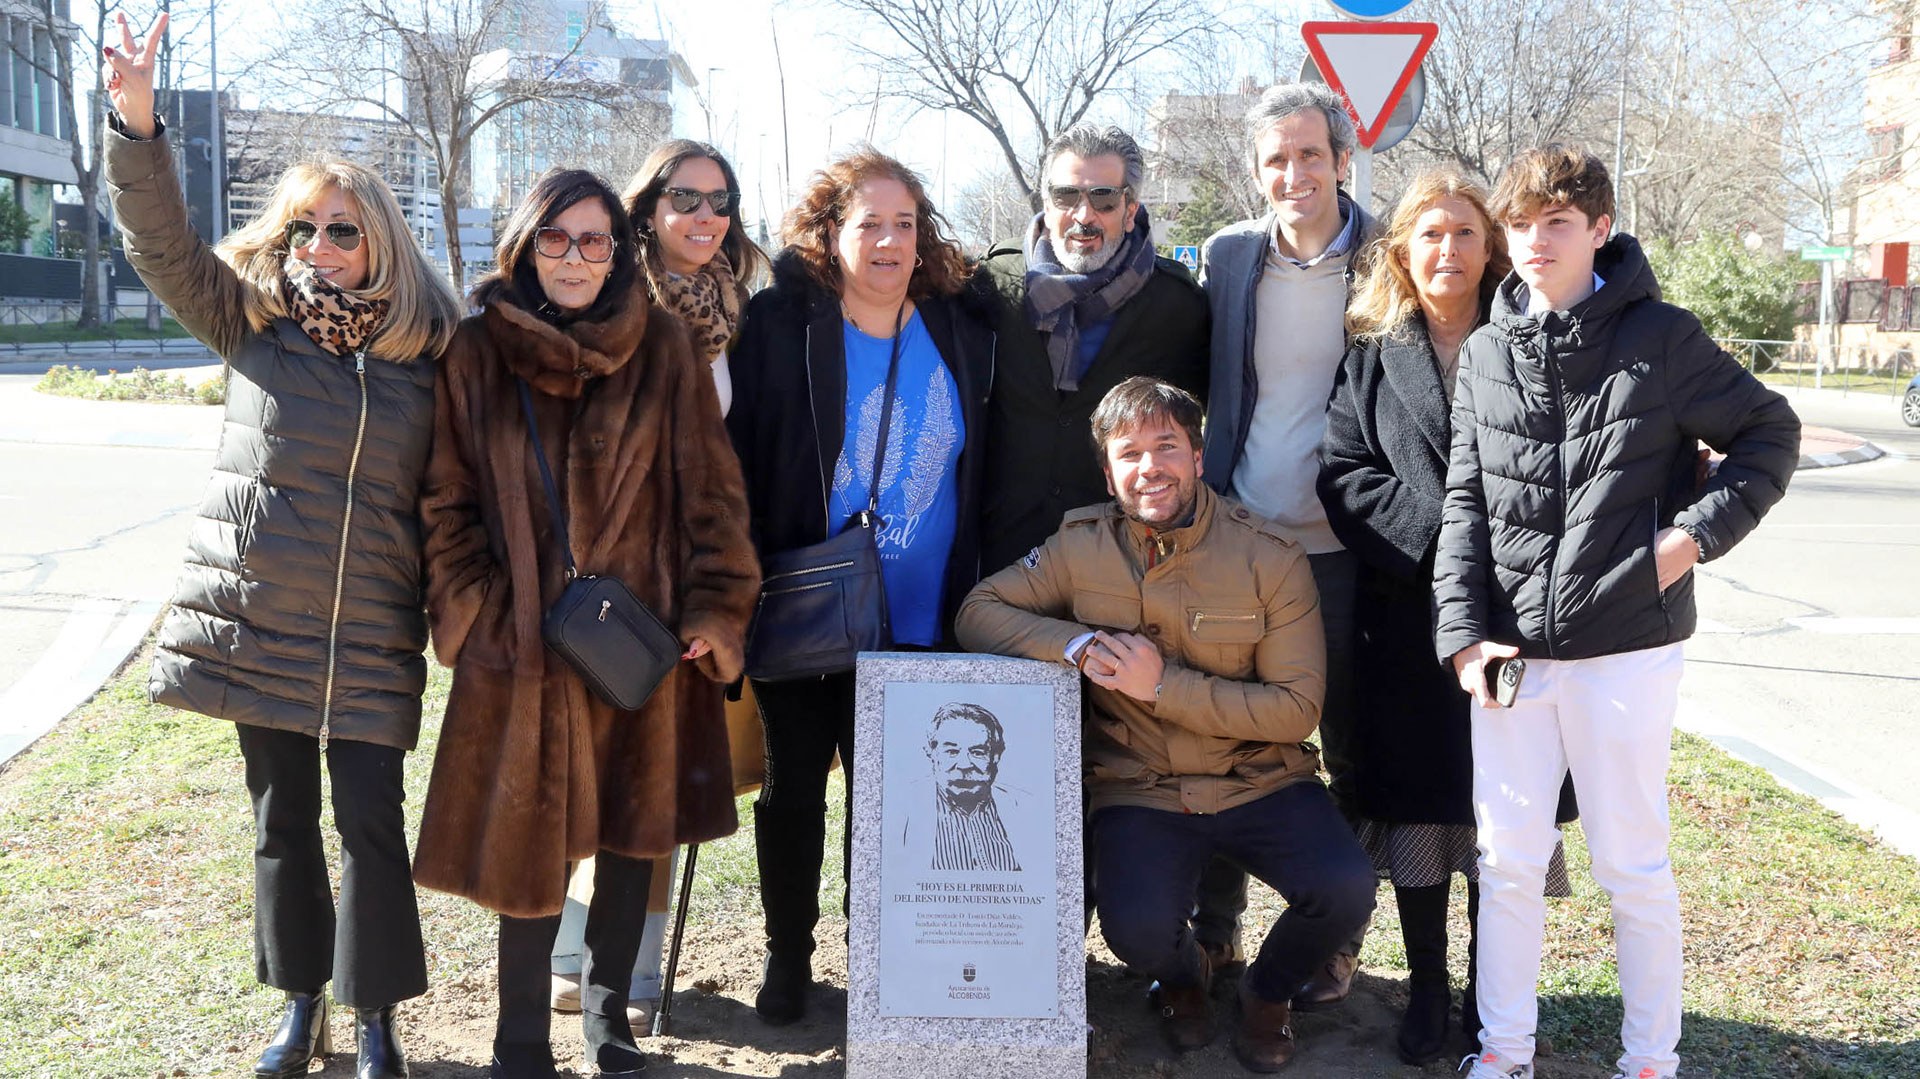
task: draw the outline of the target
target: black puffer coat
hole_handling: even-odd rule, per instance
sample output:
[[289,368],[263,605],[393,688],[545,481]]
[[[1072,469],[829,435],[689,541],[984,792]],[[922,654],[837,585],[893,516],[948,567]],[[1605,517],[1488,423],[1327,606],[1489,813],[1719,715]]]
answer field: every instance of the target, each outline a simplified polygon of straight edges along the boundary
[[[1783,397],[1766,388],[1714,344],[1691,313],[1659,301],[1660,291],[1637,241],[1622,233],[1597,252],[1595,271],[1606,284],[1571,310],[1526,316],[1528,290],[1515,274],[1502,284],[1489,322],[1465,342],[1453,410],[1451,455],[1435,571],[1436,651],[1442,662],[1478,640],[1517,644],[1523,656],[1578,659],[1655,647],[1688,638],[1697,623],[1691,573],[1662,593],[1653,558],[1654,535],[1670,525],[1685,527],[1700,540],[1706,560],[1718,557],[1747,535],[1782,496],[1798,459],[1799,422]],[[1715,475],[1696,491],[1696,438],[1727,455]]]
[[225,422],[210,485],[193,525],[181,578],[160,630],[148,691],[157,702],[245,724],[412,749],[417,739],[425,678],[422,549],[417,503],[433,429],[435,364],[428,357],[409,364],[328,354],[287,318],[255,333],[244,316],[244,283],[189,228],[165,138],[142,141],[109,132],[106,175],[131,264],[186,328],[232,365]]

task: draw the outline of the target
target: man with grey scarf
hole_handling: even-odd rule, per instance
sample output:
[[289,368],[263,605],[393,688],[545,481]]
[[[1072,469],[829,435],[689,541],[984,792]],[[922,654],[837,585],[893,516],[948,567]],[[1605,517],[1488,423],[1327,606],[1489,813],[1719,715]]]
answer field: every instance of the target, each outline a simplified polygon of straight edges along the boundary
[[1044,150],[1039,195],[1042,205],[1022,237],[993,246],[974,277],[974,293],[990,306],[997,342],[988,423],[981,575],[991,574],[1027,554],[1057,530],[1066,511],[1109,499],[1098,455],[1086,435],[1094,408],[1110,388],[1132,376],[1147,374],[1206,399],[1209,317],[1205,296],[1181,264],[1155,255],[1147,210],[1138,202],[1145,164],[1136,140],[1117,127],[1080,124],[1057,136]]

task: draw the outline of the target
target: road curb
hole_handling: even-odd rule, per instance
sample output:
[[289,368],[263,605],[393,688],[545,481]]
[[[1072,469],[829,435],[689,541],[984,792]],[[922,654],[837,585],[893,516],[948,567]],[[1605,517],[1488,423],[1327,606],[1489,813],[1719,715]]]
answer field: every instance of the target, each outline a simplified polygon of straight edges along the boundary
[[77,603],[58,637],[34,666],[0,696],[0,769],[102,689],[140,645],[165,606],[157,599],[123,604],[118,601],[89,599]]
[[1812,469],[1836,467],[1879,459],[1887,454],[1884,450],[1872,442],[1863,441],[1859,446],[1846,450],[1828,453],[1812,454],[1802,454],[1795,469]]

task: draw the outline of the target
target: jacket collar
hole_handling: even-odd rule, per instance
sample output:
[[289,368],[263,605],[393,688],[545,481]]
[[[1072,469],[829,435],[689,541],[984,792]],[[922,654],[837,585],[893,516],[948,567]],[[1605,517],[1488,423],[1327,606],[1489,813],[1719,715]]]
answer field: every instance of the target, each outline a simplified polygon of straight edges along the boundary
[[563,327],[550,324],[533,313],[503,299],[494,299],[485,310],[486,327],[494,338],[510,371],[547,395],[569,398],[580,396],[588,379],[609,375],[626,365],[633,357],[646,331],[650,309],[642,281],[636,281],[626,296],[603,320],[573,322]]

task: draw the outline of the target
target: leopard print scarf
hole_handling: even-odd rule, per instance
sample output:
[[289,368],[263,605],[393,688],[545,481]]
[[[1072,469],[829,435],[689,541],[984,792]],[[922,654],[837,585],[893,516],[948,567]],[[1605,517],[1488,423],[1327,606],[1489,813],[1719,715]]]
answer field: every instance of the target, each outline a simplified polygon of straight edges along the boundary
[[391,307],[387,299],[368,299],[335,285],[314,271],[310,263],[290,258],[285,262],[286,296],[291,316],[320,348],[336,355],[348,355],[360,351],[380,328]]
[[676,277],[654,265],[649,276],[657,285],[659,303],[681,319],[688,329],[696,355],[703,361],[711,363],[731,339],[739,319],[740,303],[731,266],[724,252],[717,252],[699,272]]

